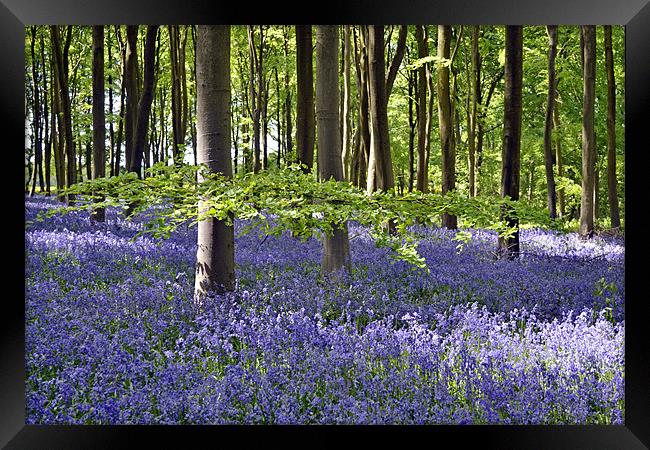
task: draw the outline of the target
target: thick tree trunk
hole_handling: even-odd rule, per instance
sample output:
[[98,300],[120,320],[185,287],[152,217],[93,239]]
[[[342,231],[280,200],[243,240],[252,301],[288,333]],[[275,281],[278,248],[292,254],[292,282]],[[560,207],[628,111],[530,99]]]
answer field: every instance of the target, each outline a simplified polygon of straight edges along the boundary
[[[66,186],[69,187],[76,183],[77,177],[76,170],[75,151],[75,147],[73,139],[71,117],[69,91],[68,93],[67,73],[64,63],[64,57],[61,51],[60,39],[58,26],[50,26],[52,36],[53,52],[58,84],[58,93],[63,123],[61,127],[65,144],[66,155],[67,159],[67,167]],[[70,193],[67,197],[67,201],[69,205],[74,204],[74,195]]]
[[[92,105],[93,127],[92,139],[93,147],[93,168],[92,179],[105,178],[105,122],[104,99],[105,99],[104,88],[104,26],[93,26],[93,79],[92,86],[93,96]],[[91,215],[92,219],[99,222],[104,222],[105,218],[105,212],[103,208],[95,208]]]
[[[426,149],[427,137],[427,87],[426,66],[422,65],[417,70],[417,93],[416,91],[417,105],[418,139],[417,150],[417,180],[416,189],[424,193],[428,192],[428,161]],[[425,26],[417,25],[415,29],[419,60],[428,56],[428,47]]]
[[[506,26],[506,38],[504,112],[504,127],[502,157],[501,190],[501,195],[515,201],[519,200],[520,176],[520,160],[522,101],[523,44],[522,34],[522,26]],[[510,238],[499,238],[499,252],[511,258],[517,257],[519,253],[519,222],[513,211],[505,208],[502,213],[502,218],[509,226],[517,229]]]
[[556,194],[554,174],[554,157],[552,149],[553,108],[555,103],[556,82],[555,71],[555,62],[557,50],[557,25],[548,25],[547,30],[549,41],[548,66],[548,89],[546,110],[544,136],[544,152],[547,192],[547,205],[551,219],[557,218],[556,205]]
[[607,162],[607,175],[608,199],[610,214],[611,228],[620,228],[620,217],[617,190],[616,159],[616,133],[615,126],[616,100],[613,57],[612,46],[612,26],[607,24],[604,28],[607,83],[608,100],[607,105],[607,145],[608,151]]
[[[284,109],[285,119],[284,117],[285,140],[284,138],[285,162],[288,163],[293,159],[293,138],[292,115],[291,95],[290,84],[290,72],[285,67],[284,77],[285,98]],[[284,54],[285,58],[288,58],[289,54],[289,46],[288,33],[289,27],[283,27],[283,32]]]
[[314,156],[314,141],[315,137],[314,114],[313,79],[312,46],[312,29],[311,25],[296,25],[296,32],[297,60],[297,102],[296,127],[297,157],[298,163],[303,164],[307,167],[304,171],[308,172],[312,171]]
[[369,108],[368,91],[368,71],[367,26],[360,26],[359,43],[358,51],[355,51],[355,55],[357,72],[357,90],[359,98],[358,102],[359,106],[359,123],[358,127],[359,131],[358,150],[355,150],[357,157],[353,160],[355,175],[355,185],[360,188],[366,188],[366,182],[371,144],[370,133]]
[[[339,117],[338,32],[338,26],[320,26],[316,27],[316,115],[318,126],[318,168],[321,180],[326,181],[331,178],[339,181],[343,179],[343,170],[341,154],[341,142],[339,130]],[[343,222],[340,227],[335,227],[332,235],[324,237],[321,271],[325,276],[343,269],[350,270],[350,261],[347,222]]]
[[[453,143],[453,134],[452,111],[450,95],[449,76],[449,67],[440,66],[437,71],[438,75],[437,87],[440,136],[441,144],[442,166],[442,194],[455,190],[455,159]],[[437,55],[441,58],[450,59],[451,26],[438,25],[438,34]],[[442,220],[442,226],[451,229],[457,229],[457,221],[456,217],[447,213],[443,213]]]
[[582,26],[583,46],[583,108],[582,137],[582,188],[579,232],[581,236],[589,238],[593,236],[594,226],[594,198],[596,149],[595,144],[594,113],[595,101],[595,79],[596,63],[595,59],[596,45],[595,26]]
[[[206,164],[209,170],[220,173],[228,177],[232,177],[232,166],[230,156],[231,140],[231,122],[230,51],[230,26],[211,26],[197,25],[196,73],[197,87],[197,133],[198,163]],[[235,278],[234,267],[234,229],[223,222],[209,218],[198,223],[197,256],[195,286],[195,303],[200,306],[209,292],[221,292],[233,290]],[[199,200],[199,212],[203,209],[203,202]]]

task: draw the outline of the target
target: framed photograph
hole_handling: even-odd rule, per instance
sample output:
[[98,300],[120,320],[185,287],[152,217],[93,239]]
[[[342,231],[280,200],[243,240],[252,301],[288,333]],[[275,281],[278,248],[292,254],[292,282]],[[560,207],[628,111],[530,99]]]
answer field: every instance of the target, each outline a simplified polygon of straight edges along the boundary
[[459,1],[361,2],[304,6],[218,2],[106,2],[1,0],[0,21],[4,65],[0,78],[8,163],[13,169],[22,157],[24,176],[9,170],[7,207],[7,285],[17,289],[5,295],[0,372],[0,443],[7,448],[127,448],[145,445],[190,446],[227,440],[256,445],[296,440],[331,445],[357,437],[372,445],[391,439],[491,448],[650,448],[650,372],[644,289],[643,178],[650,85],[650,7],[646,0],[558,2]]

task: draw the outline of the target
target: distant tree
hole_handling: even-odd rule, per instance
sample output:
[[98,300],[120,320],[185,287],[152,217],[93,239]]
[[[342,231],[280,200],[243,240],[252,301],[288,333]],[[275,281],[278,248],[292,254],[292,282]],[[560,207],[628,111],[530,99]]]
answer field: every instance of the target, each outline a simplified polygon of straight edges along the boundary
[[548,65],[548,82],[546,112],[544,134],[544,154],[547,189],[547,205],[551,219],[557,218],[556,205],[556,194],[554,174],[554,158],[552,146],[553,110],[555,103],[556,84],[555,67],[555,62],[557,51],[557,25],[547,25],[547,31],[549,42]]
[[135,126],[134,146],[131,155],[132,159],[128,163],[128,170],[136,173],[139,177],[143,177],[141,172],[143,157],[146,141],[153,94],[156,36],[158,29],[158,25],[147,25],[144,53],[144,72],[143,89],[138,104]]
[[[220,173],[228,177],[232,177],[231,146],[231,116],[230,26],[212,26],[198,25],[197,31],[196,66],[197,96],[197,155],[199,164],[206,164],[209,170]],[[234,229],[223,222],[210,218],[199,222],[198,226],[196,275],[195,284],[195,301],[199,303],[210,292],[222,292],[234,289]],[[203,207],[203,202],[199,200],[199,212]]]
[[607,123],[608,139],[607,141],[608,153],[607,177],[608,181],[608,199],[610,212],[611,228],[620,228],[620,220],[619,205],[617,191],[616,166],[616,135],[615,128],[616,96],[616,89],[614,75],[614,70],[612,44],[612,29],[611,25],[605,25],[604,30],[606,67],[607,77]]
[[314,144],[315,134],[313,84],[312,28],[311,25],[296,25],[296,32],[297,60],[297,101],[296,124],[297,158],[298,162],[307,166],[306,172],[312,171],[314,156]]
[[[93,127],[92,143],[93,149],[93,169],[92,178],[96,179],[105,177],[105,130],[104,93],[104,26],[93,26],[93,67],[92,86],[93,96],[92,105]],[[103,208],[97,208],[93,210],[91,218],[96,221],[103,222],[105,219],[105,212]]]
[[595,176],[596,149],[594,120],[595,108],[596,47],[596,39],[595,26],[581,26],[583,65],[583,98],[582,121],[582,184],[580,214],[579,234],[584,237],[589,238],[593,236],[594,226],[594,198]]
[[[68,84],[67,57],[67,48],[69,48],[69,37],[64,48],[62,50],[59,27],[55,26],[50,26],[55,67],[57,75],[57,80],[59,111],[62,115],[62,122],[59,128],[63,136],[63,140],[65,144],[65,150],[67,162],[66,186],[69,187],[76,183],[77,177],[76,171],[75,150],[72,128],[72,122]],[[67,197],[68,204],[73,204],[75,198],[74,194],[69,194]],[[68,36],[72,36],[70,27],[68,30]]]
[[[320,178],[324,181],[332,178],[338,181],[343,180],[343,171],[341,153],[341,142],[339,128],[339,111],[338,44],[338,26],[324,26],[318,25],[316,29],[316,115],[318,130],[318,167]],[[344,268],[350,270],[350,261],[347,222],[334,229],[332,236],[324,238],[323,249],[323,256],[321,269],[323,274],[328,274]]]
[[[523,58],[522,26],[507,26],[505,40],[505,81],[504,104],[504,127],[502,157],[501,186],[501,197],[509,197],[513,200],[519,200],[520,178],[520,157],[521,135]],[[514,234],[507,238],[499,238],[499,252],[511,258],[516,257],[519,252],[519,221],[512,211],[504,209],[502,216],[509,226],[515,228]]]

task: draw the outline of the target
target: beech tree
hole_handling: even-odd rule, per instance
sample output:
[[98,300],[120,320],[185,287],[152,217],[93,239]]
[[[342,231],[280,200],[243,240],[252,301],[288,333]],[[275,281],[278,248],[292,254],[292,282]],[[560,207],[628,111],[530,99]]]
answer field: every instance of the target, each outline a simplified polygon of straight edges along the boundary
[[607,24],[604,28],[605,60],[606,62],[607,84],[607,146],[608,150],[607,165],[608,199],[610,212],[611,228],[620,228],[620,217],[617,190],[616,159],[616,132],[615,128],[616,120],[616,89],[614,75],[614,69],[612,43],[612,26]]
[[594,227],[594,197],[596,150],[594,119],[595,106],[596,40],[595,26],[582,26],[583,68],[583,97],[582,120],[582,183],[579,232],[581,236],[588,238],[593,237]]
[[297,69],[297,97],[296,130],[297,159],[300,164],[304,164],[306,167],[305,171],[309,172],[312,170],[314,157],[314,144],[315,134],[313,86],[313,68],[312,29],[311,25],[296,25]]
[[[230,26],[225,25],[215,26],[198,25],[197,31],[196,68],[197,92],[197,156],[199,164],[205,164],[209,170],[220,173],[228,177],[232,177],[232,165],[230,157],[231,143],[231,123],[230,34]],[[209,218],[199,222],[198,226],[196,275],[195,284],[195,301],[199,303],[211,291],[222,292],[234,289],[234,229],[223,222]],[[199,200],[199,212],[204,208],[203,202]]]
[[[92,178],[96,179],[105,177],[105,123],[104,100],[104,26],[93,26],[93,101],[92,105],[93,125],[93,134],[92,138],[93,154],[93,169]],[[103,222],[105,218],[105,212],[103,208],[95,208],[91,217],[96,221]]]
[[[453,132],[452,111],[450,95],[449,74],[449,67],[445,64],[439,64],[437,71],[438,75],[437,88],[438,108],[442,161],[442,194],[455,190],[455,153],[453,143]],[[451,26],[438,25],[438,36],[437,53],[438,57],[450,61]],[[447,213],[443,213],[442,220],[442,226],[451,229],[457,229],[457,221],[456,217]]]
[[[341,153],[341,141],[339,127],[339,94],[338,71],[338,26],[325,26],[317,25],[316,30],[316,115],[318,130],[318,169],[321,180],[326,181],[331,178],[338,181],[343,180],[343,171]],[[325,236],[323,244],[323,256],[321,269],[323,274],[329,274],[344,268],[349,270],[350,264],[347,222],[334,229],[332,236]]]
[[[501,197],[509,197],[513,200],[519,200],[520,176],[521,124],[522,106],[523,47],[522,26],[507,26],[505,40],[505,78],[504,101],[504,127],[502,157],[501,186]],[[509,226],[516,229],[510,238],[499,237],[499,252],[511,258],[516,257],[519,252],[519,221],[512,211],[504,209],[502,216]]]
[[556,194],[554,174],[554,158],[552,146],[553,110],[555,103],[556,82],[555,71],[555,61],[557,50],[557,25],[548,25],[547,30],[549,41],[548,66],[548,88],[544,134],[544,155],[547,189],[547,205],[551,219],[557,218],[556,205]]

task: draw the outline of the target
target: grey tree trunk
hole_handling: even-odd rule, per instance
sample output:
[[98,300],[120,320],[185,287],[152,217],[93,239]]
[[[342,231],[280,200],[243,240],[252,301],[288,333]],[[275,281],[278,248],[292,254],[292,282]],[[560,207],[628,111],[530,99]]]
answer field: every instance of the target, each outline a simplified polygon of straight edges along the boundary
[[595,105],[596,39],[595,26],[582,26],[583,46],[583,102],[582,143],[582,186],[579,234],[586,238],[592,237],[594,229],[594,198],[595,176],[595,159],[596,154],[594,120]]
[[[93,117],[93,133],[92,137],[93,161],[93,169],[92,178],[96,179],[105,177],[105,131],[104,88],[104,26],[93,26],[93,81],[92,85],[93,93],[92,113]],[[95,208],[91,215],[92,219],[99,222],[104,222],[105,216],[105,212],[103,208]]]
[[[316,29],[316,114],[318,130],[318,167],[320,178],[324,181],[333,178],[338,181],[343,180],[343,171],[341,153],[341,142],[339,130],[339,117],[338,34],[338,26],[324,26],[318,25]],[[332,236],[325,236],[323,244],[323,254],[321,270],[325,276],[343,269],[350,270],[350,261],[347,222],[343,222],[340,226],[334,228]]]
[[556,193],[553,164],[554,166],[554,160],[552,146],[553,110],[555,102],[556,83],[555,68],[555,62],[557,50],[557,25],[548,25],[547,30],[549,41],[548,68],[548,88],[544,135],[544,149],[545,167],[547,187],[547,202],[550,218],[554,220],[557,216],[556,207]]
[[[197,96],[197,152],[198,162],[205,164],[212,171],[221,173],[228,177],[232,177],[231,146],[231,128],[230,39],[230,26],[210,26],[198,25],[197,31],[196,68]],[[198,223],[197,256],[195,287],[195,303],[200,305],[209,292],[220,293],[234,289],[234,228],[219,220],[206,219]],[[203,202],[199,200],[199,212],[203,207]]]
[[[442,161],[442,194],[455,190],[455,157],[453,143],[453,135],[452,112],[450,93],[449,72],[449,67],[441,66],[437,70],[438,76],[437,85],[439,121]],[[451,26],[438,25],[438,34],[437,55],[441,58],[450,59]],[[457,221],[456,217],[447,213],[443,213],[442,220],[442,226],[451,229],[457,229]]]
[[615,87],[614,70],[612,46],[612,26],[607,24],[604,28],[607,81],[608,96],[607,111],[607,122],[608,138],[607,142],[608,152],[607,178],[608,192],[608,199],[610,212],[611,228],[620,228],[620,220],[619,205],[617,191],[616,166],[616,139],[615,120],[616,104]]
[[[523,52],[522,26],[506,26],[505,46],[506,50],[505,63],[504,121],[504,127],[502,156],[501,197],[508,197],[513,200],[519,200],[520,176],[520,152],[521,140],[522,92]],[[519,250],[519,221],[513,212],[505,208],[502,212],[502,219],[506,221],[508,226],[517,228],[511,238],[499,238],[499,252],[511,258],[518,256]]]
[[344,25],[344,46],[343,69],[343,102],[342,107],[343,111],[343,115],[342,119],[343,123],[342,131],[343,137],[342,149],[343,171],[344,179],[351,180],[350,168],[351,154],[350,101],[350,53],[351,49],[350,29],[350,25]]
[[310,172],[313,166],[314,154],[315,125],[314,118],[313,77],[312,34],[312,29],[311,25],[296,25],[296,32],[297,62],[297,101],[296,124],[297,158],[298,162],[307,166],[306,172]]

